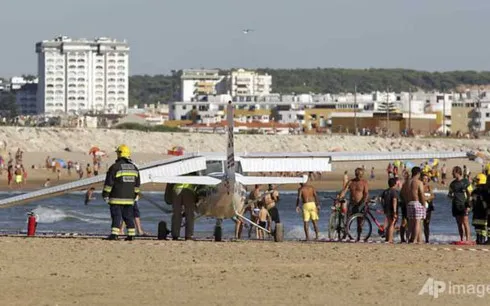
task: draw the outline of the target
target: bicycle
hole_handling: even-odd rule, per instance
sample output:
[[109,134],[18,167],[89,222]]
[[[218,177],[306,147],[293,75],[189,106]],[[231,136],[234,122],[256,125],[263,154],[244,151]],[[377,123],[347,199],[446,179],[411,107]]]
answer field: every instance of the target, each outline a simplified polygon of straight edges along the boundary
[[[385,230],[383,225],[379,223],[372,213],[372,211],[377,211],[375,206],[376,202],[373,198],[370,201],[365,203],[365,204],[361,209],[361,211],[352,215],[348,218],[347,227],[347,233],[350,239],[354,240],[354,237],[356,237],[356,241],[362,240],[367,241],[372,233],[372,223],[373,221],[378,230],[378,234],[383,238],[385,237]],[[366,236],[362,236],[363,233]],[[366,229],[363,227],[366,226]]]
[[326,199],[330,199],[334,201],[334,205],[331,208],[331,213],[329,221],[328,234],[328,239],[333,239],[337,238],[339,240],[345,239],[347,235],[346,230],[346,224],[345,220],[346,218],[345,209],[345,205],[346,201],[344,199],[340,200],[335,198],[331,196],[327,196]]

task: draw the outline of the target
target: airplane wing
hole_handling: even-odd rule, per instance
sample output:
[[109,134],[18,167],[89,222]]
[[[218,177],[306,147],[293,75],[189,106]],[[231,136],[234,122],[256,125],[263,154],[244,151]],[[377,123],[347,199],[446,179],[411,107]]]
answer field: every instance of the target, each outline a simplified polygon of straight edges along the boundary
[[[172,177],[206,169],[206,159],[196,154],[186,154],[188,155],[153,162],[139,167],[141,180],[141,184],[152,182],[151,177]],[[0,199],[0,208],[4,208],[26,204],[32,201],[57,196],[72,191],[84,189],[90,186],[104,182],[106,175],[97,175],[99,176],[84,179],[38,190],[3,199]]]
[[[432,158],[445,159],[451,159],[468,158],[471,156],[466,152],[427,152],[414,151],[410,152],[309,152],[287,153],[236,153],[235,158],[242,172],[328,172],[332,171],[332,162],[352,162],[394,160],[424,160]],[[225,155],[218,153],[202,153],[206,158],[207,161],[225,161]]]
[[222,181],[219,179],[207,176],[158,176],[160,177],[155,177],[151,178],[151,182],[156,183],[163,183],[182,184],[205,185],[216,185],[220,183]]
[[252,176],[245,176],[237,174],[236,179],[238,182],[244,185],[257,185],[255,184],[262,185],[271,184],[275,185],[288,184],[294,184],[305,183],[308,178],[305,174],[303,177],[274,177]]

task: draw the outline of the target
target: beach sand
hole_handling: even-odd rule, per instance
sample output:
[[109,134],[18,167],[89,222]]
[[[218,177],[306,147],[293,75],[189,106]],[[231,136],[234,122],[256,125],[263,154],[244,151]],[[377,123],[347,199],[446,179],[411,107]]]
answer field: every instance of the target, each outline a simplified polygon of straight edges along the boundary
[[24,238],[0,237],[0,300],[3,305],[247,305],[482,305],[489,305],[490,292],[482,298],[469,294],[442,294],[436,299],[428,295],[417,295],[428,278],[459,284],[490,284],[488,277],[488,252],[464,250],[458,251],[456,246],[405,245],[293,242],[276,243],[267,241],[227,242],[210,242],[141,240],[132,242],[65,238]]

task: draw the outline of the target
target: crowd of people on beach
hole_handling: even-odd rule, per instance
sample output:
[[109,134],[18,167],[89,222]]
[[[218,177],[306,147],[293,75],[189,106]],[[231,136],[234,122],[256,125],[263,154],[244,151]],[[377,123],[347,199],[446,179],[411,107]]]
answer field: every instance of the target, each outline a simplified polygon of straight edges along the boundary
[[[382,205],[385,218],[383,227],[386,241],[390,243],[394,243],[394,234],[397,222],[400,220],[399,230],[401,242],[422,243],[422,228],[426,243],[430,242],[430,223],[434,209],[434,202],[435,196],[432,184],[439,183],[443,186],[447,184],[447,168],[444,163],[439,171],[437,162],[432,165],[428,162],[424,163],[419,166],[408,167],[399,161],[389,164],[387,168],[388,186],[377,199]],[[487,178],[490,174],[490,164],[486,164],[474,178],[466,166],[455,166],[451,172],[453,180],[450,182],[447,196],[452,204],[452,215],[456,220],[460,241],[467,243],[471,243],[471,233],[469,219],[470,212],[473,213],[472,225],[476,228],[476,244],[488,243],[487,236],[487,227],[490,223],[489,213],[490,205],[490,190]],[[343,189],[337,198],[342,199],[350,190],[349,215],[363,210],[365,203],[370,202],[369,195],[368,181],[364,179],[364,170],[361,166],[355,170],[355,178],[349,180],[344,178]]]
[[27,171],[23,164],[23,156],[24,152],[19,148],[16,152],[14,157],[10,151],[8,154],[8,159],[6,164],[4,157],[0,157],[0,175],[6,170],[7,176],[7,184],[9,188],[19,188],[26,183],[27,179]]

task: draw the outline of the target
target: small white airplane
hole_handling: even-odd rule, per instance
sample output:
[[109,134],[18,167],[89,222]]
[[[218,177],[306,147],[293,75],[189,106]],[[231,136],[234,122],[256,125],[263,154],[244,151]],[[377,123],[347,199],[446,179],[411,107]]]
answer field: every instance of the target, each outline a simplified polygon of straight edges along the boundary
[[250,29],[244,29],[242,30],[243,34],[248,34],[256,30]]
[[[247,196],[245,186],[249,185],[282,184],[297,184],[306,182],[308,176],[296,177],[267,177],[242,175],[246,172],[327,172],[331,171],[332,162],[399,160],[426,160],[432,158],[446,159],[453,158],[468,158],[469,153],[461,152],[345,152],[312,152],[290,153],[235,153],[234,146],[234,118],[233,113],[234,107],[230,101],[227,105],[227,121],[228,131],[226,155],[219,153],[192,153],[169,159],[154,162],[140,167],[141,184],[152,183],[166,183],[170,184],[181,183],[212,186],[209,190],[200,200],[197,211],[198,217],[203,216],[216,218],[215,233],[215,240],[221,240],[222,234],[221,224],[224,219],[237,218],[254,226],[261,227],[242,215],[246,197]],[[71,191],[84,189],[91,185],[103,182],[105,178],[105,173],[95,177],[84,179],[7,198],[0,200],[0,208],[22,205],[39,199],[53,197]],[[282,224],[276,224],[276,228],[272,233],[263,228],[267,232],[273,234],[275,241],[283,241],[283,229]],[[219,164],[219,170],[204,176],[189,176],[188,174],[211,169],[209,166]],[[142,189],[144,195],[144,185]]]

